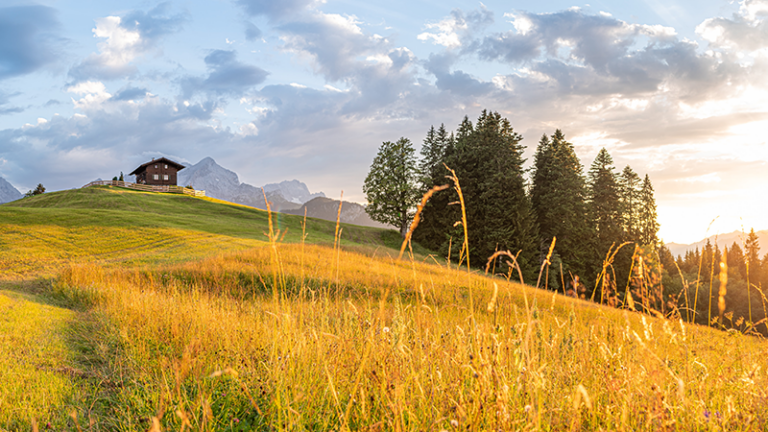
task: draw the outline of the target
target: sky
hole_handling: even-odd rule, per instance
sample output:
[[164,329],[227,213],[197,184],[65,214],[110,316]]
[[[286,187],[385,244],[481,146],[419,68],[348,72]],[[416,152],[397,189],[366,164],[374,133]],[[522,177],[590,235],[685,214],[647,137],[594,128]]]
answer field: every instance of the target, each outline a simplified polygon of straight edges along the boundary
[[641,0],[575,2],[571,1],[347,0],[268,0],[142,1],[4,0],[0,9],[0,175],[24,192],[42,182],[49,191],[79,187],[93,180],[129,172],[154,157],[165,156],[183,163],[196,163],[208,155],[253,186],[299,178],[313,191],[365,203],[361,186],[380,143],[406,137],[418,148],[431,124],[454,130],[465,115],[474,121],[483,109],[500,112],[524,138],[529,166],[539,138],[561,128],[587,169],[603,146],[611,153],[618,171],[627,165],[653,182],[664,242],[690,243],[719,232],[768,228],[766,189],[768,182],[768,0],[721,1]]

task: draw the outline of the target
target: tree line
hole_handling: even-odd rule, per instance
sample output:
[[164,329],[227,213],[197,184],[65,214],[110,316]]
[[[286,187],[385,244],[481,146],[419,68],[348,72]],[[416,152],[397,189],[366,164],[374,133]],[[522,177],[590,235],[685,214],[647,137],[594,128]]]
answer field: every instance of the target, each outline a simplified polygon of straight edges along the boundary
[[[422,195],[433,187],[447,183],[448,167],[455,171],[465,198],[469,248],[477,266],[484,266],[487,259],[497,251],[508,251],[516,255],[524,280],[529,283],[535,280],[555,238],[555,247],[549,259],[549,277],[541,284],[584,296],[619,295],[616,280],[627,281],[636,245],[649,247],[655,251],[659,247],[657,218],[653,187],[647,174],[643,179],[628,166],[618,173],[607,150],[601,149],[588,171],[581,164],[572,145],[560,129],[539,139],[530,173],[525,168],[523,137],[497,112],[483,111],[474,124],[465,116],[455,132],[449,132],[443,124],[429,129],[421,147],[421,157],[417,160],[412,143],[406,138],[382,144],[362,187],[369,203],[367,210],[372,219],[399,227],[401,235],[405,235]],[[413,233],[413,240],[443,256],[458,260],[464,229],[455,223],[462,219],[455,190],[450,189],[435,194],[424,207],[419,225]],[[603,271],[606,255],[617,251],[610,272]],[[505,269],[505,262],[499,262],[497,268]]]
[[[662,284],[668,297],[673,299],[685,309],[686,318],[701,324],[715,324],[728,328],[749,329],[752,325],[768,317],[768,301],[761,288],[768,285],[768,255],[761,257],[758,237],[753,228],[745,237],[743,243],[735,242],[728,246],[722,248],[708,240],[702,249],[696,248],[676,257],[663,245],[659,251],[659,260],[664,270]],[[722,294],[726,307],[721,315],[719,308],[719,299]],[[755,329],[768,336],[765,328],[759,327]]]

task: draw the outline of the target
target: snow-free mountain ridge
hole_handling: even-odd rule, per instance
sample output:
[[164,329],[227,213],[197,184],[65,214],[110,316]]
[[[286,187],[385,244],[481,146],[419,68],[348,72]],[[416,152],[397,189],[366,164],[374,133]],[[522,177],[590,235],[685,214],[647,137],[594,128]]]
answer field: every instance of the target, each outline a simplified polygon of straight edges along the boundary
[[245,183],[241,183],[236,173],[217,164],[213,158],[207,157],[196,164],[188,166],[178,173],[178,184],[182,186],[191,186],[199,190],[205,190],[207,196],[258,208],[266,209],[264,197],[265,192],[273,209],[277,211],[298,208],[304,203],[315,197],[325,197],[322,192],[312,194],[306,185],[298,180],[284,181],[280,183],[264,185],[264,194],[261,188]]
[[[340,200],[336,200],[323,197],[317,197],[308,202],[304,203],[300,208],[292,210],[283,210],[284,213],[303,216],[305,208],[308,216],[336,222]],[[393,228],[372,220],[369,215],[365,212],[365,207],[359,204],[351,202],[343,201],[340,222],[379,228]]]
[[22,198],[22,193],[20,192],[13,186],[7,181],[4,178],[0,177],[0,204],[16,200]]
[[[708,239],[714,246],[715,242],[722,251],[722,247],[731,247],[735,241],[742,249],[748,233],[744,233],[740,231],[735,231],[730,233],[713,235],[706,238],[696,243],[688,244],[668,243],[665,245],[676,258],[679,255],[684,256],[686,251],[694,251],[697,247],[700,251],[705,247]],[[758,237],[758,243],[761,247],[760,252],[760,256],[765,255],[768,250],[768,230],[755,231]]]
[[[326,198],[324,192],[310,193],[306,184],[297,179],[267,184],[261,188],[240,182],[237,174],[219,165],[209,156],[196,164],[187,166],[178,173],[178,185],[189,186],[199,190],[205,190],[207,196],[262,209],[266,209],[264,194],[266,194],[272,210],[290,214],[303,215],[306,207],[306,216],[335,221],[340,201]],[[341,222],[365,226],[384,228],[388,227],[372,220],[365,211],[362,205],[350,202],[342,202]]]

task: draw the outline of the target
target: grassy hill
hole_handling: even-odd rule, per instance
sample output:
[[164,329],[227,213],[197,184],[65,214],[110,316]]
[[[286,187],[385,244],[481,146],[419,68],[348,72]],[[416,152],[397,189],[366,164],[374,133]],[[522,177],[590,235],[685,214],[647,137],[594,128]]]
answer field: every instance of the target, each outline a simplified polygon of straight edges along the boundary
[[[267,240],[268,224],[267,212],[210,198],[197,198],[175,194],[159,194],[106,186],[49,193],[0,205],[0,279],[28,275],[53,275],[62,265],[75,262],[91,262],[148,265],[183,261],[261,245]],[[346,246],[399,247],[399,238],[396,232],[342,224],[341,244]],[[284,242],[295,243],[301,241],[303,217],[273,213],[273,221]],[[313,218],[306,218],[306,241],[316,244],[334,244],[335,223]],[[1,247],[12,244],[13,248]]]
[[[380,230],[344,227],[352,236],[343,249],[332,248],[334,224],[317,222],[304,244],[294,218],[283,219],[280,226],[290,228],[283,243],[266,242],[258,235],[268,229],[262,212],[207,200],[102,189],[94,189],[41,197],[0,208],[2,252],[5,282],[0,283],[0,429],[29,430],[34,420],[38,428],[58,430],[415,430],[765,430],[767,426],[768,374],[763,363],[768,350],[765,340],[601,306],[462,269],[443,261],[399,260],[361,245],[381,245]],[[58,264],[6,264],[7,258],[19,255],[36,262],[38,253]],[[170,244],[144,240],[179,231]]]

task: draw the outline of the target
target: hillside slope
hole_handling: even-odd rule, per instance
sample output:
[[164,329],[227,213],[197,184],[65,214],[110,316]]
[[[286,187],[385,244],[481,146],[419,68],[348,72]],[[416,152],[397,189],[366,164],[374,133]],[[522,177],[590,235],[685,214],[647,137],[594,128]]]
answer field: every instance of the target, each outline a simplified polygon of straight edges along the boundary
[[[267,244],[258,235],[268,229],[265,212],[213,200],[136,192],[105,187],[48,194],[0,207],[0,289],[0,430],[58,430],[187,430],[191,431],[388,430],[767,430],[768,371],[763,367],[768,346],[763,339],[608,307],[459,268],[441,260],[395,260],[391,255],[300,243],[299,217],[275,215],[275,225],[288,230],[285,243]],[[379,244],[385,231],[346,225],[359,239],[342,240],[346,245]],[[316,219],[307,239],[323,243],[333,239],[334,224]]]
[[[305,203],[298,209],[280,210],[284,214],[302,215],[306,212],[308,216],[331,221],[335,221],[337,217],[339,208],[339,200],[322,197],[316,197]],[[342,222],[363,226],[373,227],[387,229],[393,228],[373,220],[369,216],[362,205],[355,203],[343,201],[340,218]]]
[[[210,198],[196,198],[183,195],[150,193],[105,186],[49,193],[17,201],[0,206],[0,245],[15,245],[13,254],[8,247],[0,248],[0,278],[30,274],[43,270],[49,275],[64,262],[94,260],[103,262],[143,264],[161,262],[178,262],[228,251],[240,250],[262,244],[269,229],[267,212]],[[383,230],[343,224],[342,245],[384,246],[387,238]],[[301,241],[303,218],[275,213],[273,217],[274,229],[279,230],[283,241],[288,243]],[[334,222],[307,218],[306,226],[307,242],[332,245],[336,228]]]

